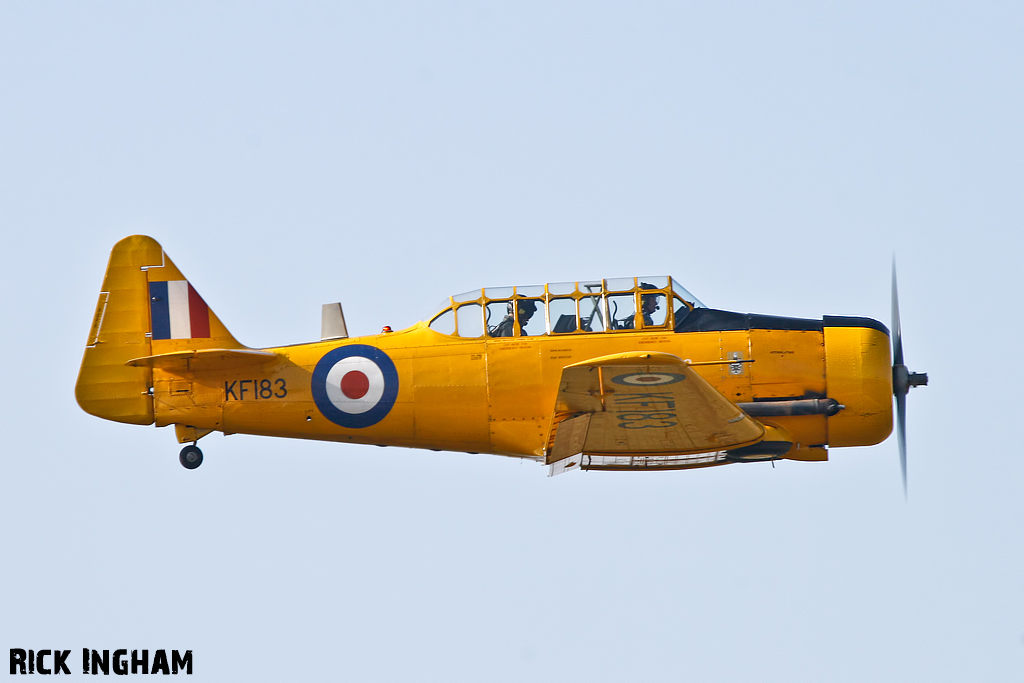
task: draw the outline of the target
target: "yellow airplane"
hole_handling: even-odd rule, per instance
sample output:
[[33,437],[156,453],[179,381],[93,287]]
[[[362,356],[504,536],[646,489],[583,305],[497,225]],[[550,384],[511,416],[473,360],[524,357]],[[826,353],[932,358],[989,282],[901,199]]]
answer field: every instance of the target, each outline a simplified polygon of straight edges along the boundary
[[323,306],[321,341],[255,350],[239,344],[153,238],[135,235],[118,242],[112,250],[76,386],[77,403],[91,415],[129,424],[175,426],[182,465],[193,470],[203,462],[196,441],[213,431],[513,456],[544,462],[554,475],[569,470],[666,470],[779,459],[827,461],[827,447],[876,445],[890,436],[893,425],[892,397],[895,393],[904,483],[906,479],[905,398],[909,387],[927,384],[927,375],[908,372],[903,360],[893,268],[894,355],[886,326],[870,318],[826,316],[819,320],[736,313],[707,308],[670,277],[625,278],[479,289],[453,296],[434,315],[403,330],[349,339],[339,303]]

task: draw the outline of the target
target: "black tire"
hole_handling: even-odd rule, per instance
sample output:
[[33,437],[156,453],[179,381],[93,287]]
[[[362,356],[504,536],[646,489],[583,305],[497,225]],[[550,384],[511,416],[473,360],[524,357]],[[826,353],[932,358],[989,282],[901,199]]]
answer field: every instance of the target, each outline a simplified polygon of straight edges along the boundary
[[181,465],[187,469],[192,470],[197,468],[203,463],[203,455],[201,450],[195,445],[187,445],[180,451],[179,460]]

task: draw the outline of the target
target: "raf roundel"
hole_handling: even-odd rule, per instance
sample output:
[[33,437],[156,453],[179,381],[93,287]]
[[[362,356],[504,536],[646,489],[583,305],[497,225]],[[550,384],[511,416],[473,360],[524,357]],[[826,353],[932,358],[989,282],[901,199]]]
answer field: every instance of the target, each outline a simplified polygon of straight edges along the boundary
[[681,374],[665,372],[656,372],[654,373],[632,373],[619,375],[612,378],[612,381],[620,385],[633,386],[658,386],[676,383],[684,380],[685,376]]
[[327,419],[340,426],[350,428],[364,428],[379,423],[390,411],[398,395],[398,373],[392,360],[382,350],[366,345],[355,344],[337,348],[324,355],[317,364],[312,375],[312,393],[316,406]]

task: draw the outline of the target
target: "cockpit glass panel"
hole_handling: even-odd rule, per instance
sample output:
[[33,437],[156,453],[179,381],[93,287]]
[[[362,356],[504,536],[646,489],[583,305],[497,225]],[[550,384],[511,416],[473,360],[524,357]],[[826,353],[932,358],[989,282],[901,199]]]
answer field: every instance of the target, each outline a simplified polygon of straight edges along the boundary
[[514,287],[487,287],[484,291],[486,297],[490,299],[511,298],[514,293]]
[[666,323],[668,315],[668,306],[666,306],[666,295],[662,293],[656,293],[654,294],[642,294],[641,297],[642,314],[644,327],[649,327],[653,326],[657,327],[662,326]]
[[576,300],[572,298],[552,298],[549,303],[550,326],[553,334],[561,334],[573,332],[577,329],[577,319]]
[[564,295],[573,294],[576,290],[576,282],[561,282],[559,283],[551,283],[547,284],[547,289],[550,295]]
[[448,309],[433,319],[430,323],[429,327],[434,330],[442,334],[451,335],[455,335],[455,316],[453,310]]
[[[545,305],[542,299],[520,299],[515,301],[516,319],[512,315],[513,305],[509,300],[489,302],[486,307],[486,324],[489,336],[494,337],[510,337],[515,336],[515,330],[519,329],[519,336],[536,336],[546,334],[545,316]],[[518,328],[515,326],[514,322],[518,322]]]
[[457,303],[469,301],[475,301],[481,298],[481,289],[477,289],[455,295],[452,299]]
[[545,319],[545,305],[542,299],[523,299],[518,301],[516,305],[518,322],[520,327],[520,336],[537,336],[546,334]]
[[673,305],[675,309],[674,318],[675,325],[677,326],[690,314],[691,310],[690,305],[677,295],[673,299]]
[[622,292],[631,291],[635,285],[635,278],[615,278],[606,280],[604,281],[608,292]]
[[673,292],[692,304],[695,307],[707,308],[707,306],[701,302],[683,287],[673,278],[671,279]]
[[535,285],[531,286],[515,286],[516,294],[520,296],[531,297],[543,297],[545,292],[543,285]]
[[578,282],[578,290],[582,293],[586,294],[590,293],[595,294],[600,294],[603,290],[602,282],[598,281],[592,281],[588,282]]
[[513,326],[512,322],[510,302],[506,300],[504,301],[492,301],[487,304],[485,311],[485,322],[489,336],[496,337],[509,337],[513,336]]
[[472,338],[481,337],[483,334],[483,321],[482,308],[480,304],[473,303],[463,305],[457,308],[457,322],[458,336]]
[[659,289],[667,289],[669,285],[669,278],[665,276],[647,276],[638,278],[638,280],[642,286],[645,284],[650,285],[654,288]]
[[635,321],[635,296],[632,292],[628,294],[623,294],[609,295],[608,300],[609,314],[611,318],[611,323],[608,327],[612,330],[630,330],[634,329]]
[[[440,312],[447,308],[451,306],[452,302],[451,297],[446,298],[431,310],[436,312]],[[434,315],[432,317],[427,319],[433,319]]]
[[604,319],[605,314],[602,308],[602,300],[600,296],[589,296],[580,299],[579,303],[581,324],[581,329],[588,332],[601,332],[605,330]]

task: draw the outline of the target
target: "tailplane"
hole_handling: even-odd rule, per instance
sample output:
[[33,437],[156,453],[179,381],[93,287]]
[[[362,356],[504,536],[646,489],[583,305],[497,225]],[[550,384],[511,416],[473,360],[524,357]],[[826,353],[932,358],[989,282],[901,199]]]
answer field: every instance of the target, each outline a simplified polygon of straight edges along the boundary
[[158,242],[148,236],[130,236],[118,242],[112,250],[90,331],[76,387],[76,398],[80,406],[90,414],[114,421],[145,425],[154,423],[152,364],[141,363],[127,364],[133,360],[157,355],[204,349],[245,349],[228,331],[198,293],[166,255]]

